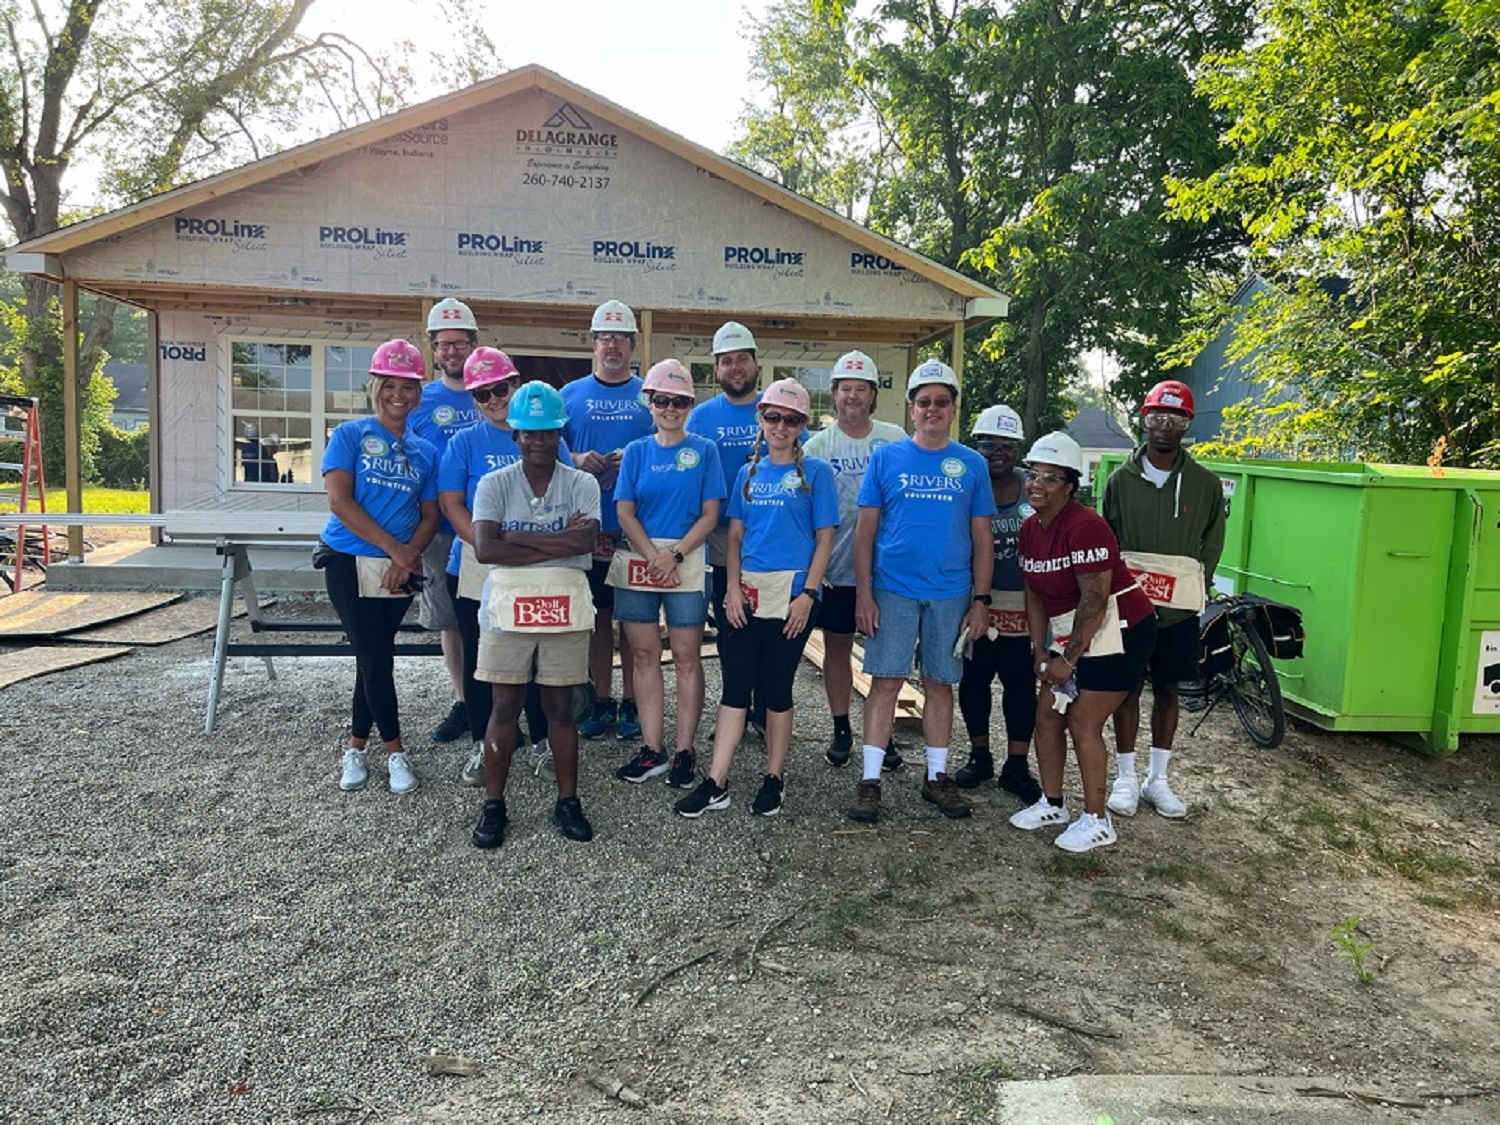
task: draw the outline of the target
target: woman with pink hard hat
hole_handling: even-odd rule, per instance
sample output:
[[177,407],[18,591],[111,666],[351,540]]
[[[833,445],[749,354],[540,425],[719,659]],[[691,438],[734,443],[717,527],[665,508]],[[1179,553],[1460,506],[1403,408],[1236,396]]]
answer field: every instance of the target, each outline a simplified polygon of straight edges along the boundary
[[730,492],[725,625],[717,639],[723,680],[712,765],[702,783],[674,806],[679,814],[689,818],[730,807],[729,774],[737,746],[743,734],[753,687],[766,705],[767,770],[750,809],[754,815],[775,816],[783,807],[784,773],[793,727],[793,683],[806,641],[815,623],[823,579],[829,563],[839,519],[836,483],[829,463],[804,456],[800,439],[812,409],[807,391],[795,379],[781,379],[766,388],[757,407],[760,428],[749,463],[741,469]]

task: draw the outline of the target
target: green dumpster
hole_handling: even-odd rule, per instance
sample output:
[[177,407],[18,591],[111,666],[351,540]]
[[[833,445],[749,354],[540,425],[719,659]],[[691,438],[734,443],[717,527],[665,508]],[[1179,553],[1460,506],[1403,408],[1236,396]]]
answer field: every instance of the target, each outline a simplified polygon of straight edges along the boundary
[[[1288,710],[1326,729],[1371,731],[1414,736],[1433,753],[1456,751],[1460,733],[1500,733],[1500,472],[1385,465],[1251,461],[1203,461],[1223,479],[1229,514],[1225,549],[1214,581],[1225,592],[1254,592],[1299,607],[1308,633],[1304,660],[1276,662]],[[1102,478],[1119,466],[1123,457],[1107,455],[1098,472]]]

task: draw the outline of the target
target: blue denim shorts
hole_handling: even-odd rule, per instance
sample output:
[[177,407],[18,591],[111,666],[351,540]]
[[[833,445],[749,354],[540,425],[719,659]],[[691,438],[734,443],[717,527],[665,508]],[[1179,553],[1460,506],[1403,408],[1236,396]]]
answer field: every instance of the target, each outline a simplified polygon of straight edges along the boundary
[[659,592],[612,588],[614,593],[614,619],[621,622],[656,624],[664,608],[668,628],[702,627],[706,622],[708,610],[708,591],[682,592]]
[[952,654],[959,631],[972,603],[968,594],[945,600],[917,600],[877,588],[873,592],[879,614],[879,622],[875,635],[865,641],[863,672],[871,676],[904,678],[909,674],[920,642],[920,673],[936,683],[957,684],[962,679],[963,661]]

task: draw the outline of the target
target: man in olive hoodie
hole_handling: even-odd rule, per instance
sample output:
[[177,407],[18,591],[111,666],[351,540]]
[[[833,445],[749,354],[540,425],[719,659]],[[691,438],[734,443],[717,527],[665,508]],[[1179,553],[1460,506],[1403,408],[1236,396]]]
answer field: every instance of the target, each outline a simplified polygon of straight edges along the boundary
[[[1186,572],[1201,564],[1203,585],[1210,585],[1224,544],[1226,519],[1221,479],[1196,463],[1181,445],[1195,410],[1189,387],[1171,379],[1152,387],[1142,408],[1147,439],[1106,482],[1102,513],[1118,538],[1121,551],[1173,556],[1162,565]],[[1167,606],[1160,582],[1146,592],[1157,603],[1158,637],[1148,668],[1153,690],[1150,765],[1144,784],[1139,780],[1134,759],[1139,725],[1141,684],[1127,697],[1113,716],[1119,770],[1107,804],[1112,813],[1133,816],[1142,799],[1165,818],[1185,818],[1188,808],[1168,785],[1167,771],[1179,718],[1178,684],[1198,675],[1199,641],[1198,610]]]

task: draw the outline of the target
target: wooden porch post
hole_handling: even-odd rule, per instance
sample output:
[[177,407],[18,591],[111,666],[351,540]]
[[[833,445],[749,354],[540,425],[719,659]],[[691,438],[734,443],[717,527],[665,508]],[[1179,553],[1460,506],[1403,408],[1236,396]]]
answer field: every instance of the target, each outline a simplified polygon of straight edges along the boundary
[[[82,512],[81,451],[81,407],[82,397],[78,383],[80,360],[78,293],[77,283],[70,279],[64,281],[61,294],[63,325],[65,478],[68,511]],[[83,559],[83,527],[71,524],[67,530],[69,561],[81,563]]]

